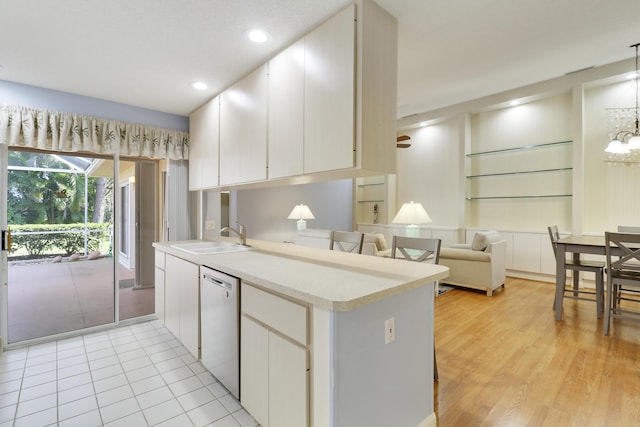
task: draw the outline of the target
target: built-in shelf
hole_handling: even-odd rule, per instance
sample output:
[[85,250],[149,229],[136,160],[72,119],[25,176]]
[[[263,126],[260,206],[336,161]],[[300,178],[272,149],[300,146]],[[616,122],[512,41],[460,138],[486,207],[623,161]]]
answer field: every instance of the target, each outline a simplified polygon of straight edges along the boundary
[[395,215],[395,204],[389,194],[389,190],[395,188],[395,175],[382,175],[357,178],[354,182],[354,206],[355,218],[357,223],[387,223],[391,212]]
[[509,148],[482,152],[472,153],[466,154],[467,157],[475,157],[485,155],[493,154],[510,152],[527,150],[543,148],[573,143],[572,139],[567,141],[563,141],[548,143]]
[[468,197],[465,199],[471,201],[478,200],[501,199],[519,199],[542,198],[557,198],[572,197],[572,194],[559,194],[557,195],[532,195],[510,196],[497,196],[475,197]]
[[[467,173],[466,178],[469,184],[466,200],[473,201],[478,200],[564,198],[572,197],[571,188],[572,170],[571,157],[567,154],[571,149],[572,140],[567,140],[500,149],[483,151],[467,154]],[[528,175],[536,175],[536,179],[530,179]],[[519,170],[520,166],[526,166]]]
[[512,175],[531,174],[541,173],[554,172],[572,171],[574,168],[569,167],[565,168],[544,169],[536,170],[520,171],[497,173],[470,175],[466,176],[466,178],[476,178],[496,176]]

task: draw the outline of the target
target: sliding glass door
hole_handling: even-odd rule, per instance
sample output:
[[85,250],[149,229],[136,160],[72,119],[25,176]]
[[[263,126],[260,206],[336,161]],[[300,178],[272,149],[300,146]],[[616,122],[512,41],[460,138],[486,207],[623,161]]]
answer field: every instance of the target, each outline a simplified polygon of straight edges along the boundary
[[7,343],[13,343],[113,323],[115,302],[114,283],[115,278],[113,248],[114,178],[113,167],[104,171],[98,167],[103,160],[90,157],[23,151],[10,149],[8,153],[7,172],[7,224],[11,231],[11,246],[7,254]]
[[3,315],[2,331],[4,343],[12,344],[86,329],[154,313],[153,260],[152,242],[156,240],[156,162],[106,158],[16,150],[3,146],[0,155],[0,178],[5,184],[0,187],[7,190],[0,197],[0,230],[11,230],[11,246],[2,251]]

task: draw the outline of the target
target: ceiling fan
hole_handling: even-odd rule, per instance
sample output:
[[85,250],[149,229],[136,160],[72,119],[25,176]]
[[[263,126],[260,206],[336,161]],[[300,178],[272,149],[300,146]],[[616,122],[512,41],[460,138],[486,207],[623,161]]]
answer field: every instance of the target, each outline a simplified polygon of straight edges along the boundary
[[397,137],[397,145],[396,143],[397,148],[407,148],[411,146],[411,145],[412,144],[403,142],[403,141],[407,141],[411,139],[410,136],[406,135],[402,135]]

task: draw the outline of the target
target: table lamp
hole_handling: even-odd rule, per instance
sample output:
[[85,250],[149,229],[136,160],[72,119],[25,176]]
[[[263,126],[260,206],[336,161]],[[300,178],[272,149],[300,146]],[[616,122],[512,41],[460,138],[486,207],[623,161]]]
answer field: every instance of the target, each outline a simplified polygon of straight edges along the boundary
[[308,206],[300,204],[295,206],[289,215],[287,219],[294,219],[298,220],[297,223],[297,230],[302,230],[306,229],[306,219],[315,219],[314,215],[313,215]]
[[398,224],[407,224],[405,235],[408,237],[419,237],[420,234],[418,224],[430,223],[433,222],[421,204],[411,201],[408,203],[404,203],[391,223]]

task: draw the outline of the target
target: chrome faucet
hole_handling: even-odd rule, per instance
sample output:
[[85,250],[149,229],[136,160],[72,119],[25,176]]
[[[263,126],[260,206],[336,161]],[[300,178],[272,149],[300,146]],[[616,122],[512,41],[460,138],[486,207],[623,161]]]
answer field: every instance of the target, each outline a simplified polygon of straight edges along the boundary
[[239,230],[231,227],[224,227],[220,230],[220,234],[221,236],[223,232],[233,232],[239,237],[241,245],[246,246],[246,227],[242,224],[238,222],[236,222],[238,225]]

